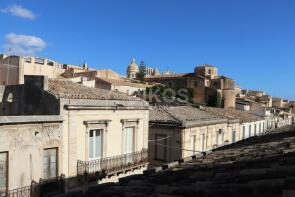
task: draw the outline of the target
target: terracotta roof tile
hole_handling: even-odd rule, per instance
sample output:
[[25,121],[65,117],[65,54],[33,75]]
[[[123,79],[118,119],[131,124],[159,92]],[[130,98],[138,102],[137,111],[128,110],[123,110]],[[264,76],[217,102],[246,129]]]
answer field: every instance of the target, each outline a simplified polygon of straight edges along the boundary
[[157,123],[174,124],[183,127],[187,127],[195,125],[206,124],[218,123],[227,122],[227,119],[221,117],[207,112],[191,106],[175,106],[173,107],[155,107],[150,110],[150,122],[153,123]]
[[125,94],[117,92],[106,90],[89,87],[76,83],[69,81],[71,80],[63,79],[65,80],[57,79],[49,79],[48,82],[48,88],[47,92],[48,92],[55,96],[59,98],[74,99],[78,99],[99,100],[112,100],[137,101],[141,100],[140,98],[129,96]]
[[128,86],[138,88],[144,88],[149,87],[151,86],[141,83],[132,82],[131,80],[125,79],[114,79],[101,77],[97,77],[98,80],[101,80],[114,85],[119,86]]
[[263,119],[259,116],[249,113],[245,112],[230,108],[228,109],[221,108],[207,107],[202,107],[202,110],[206,111],[219,116],[227,118],[230,120],[238,119],[242,122],[250,122],[262,120]]

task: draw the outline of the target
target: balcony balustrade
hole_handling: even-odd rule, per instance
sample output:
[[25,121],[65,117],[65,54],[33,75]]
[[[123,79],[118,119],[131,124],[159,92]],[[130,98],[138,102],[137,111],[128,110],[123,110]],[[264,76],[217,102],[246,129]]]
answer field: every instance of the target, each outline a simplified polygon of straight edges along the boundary
[[143,149],[142,151],[125,154],[117,156],[102,158],[102,159],[87,161],[80,161],[79,159],[77,166],[77,172],[78,176],[103,176],[108,175],[122,171],[127,170],[141,166],[148,163],[148,151],[147,149]]
[[38,183],[32,181],[31,185],[15,189],[11,190],[9,190],[6,192],[0,192],[0,197],[39,197],[39,193],[36,191],[36,187],[38,187]]

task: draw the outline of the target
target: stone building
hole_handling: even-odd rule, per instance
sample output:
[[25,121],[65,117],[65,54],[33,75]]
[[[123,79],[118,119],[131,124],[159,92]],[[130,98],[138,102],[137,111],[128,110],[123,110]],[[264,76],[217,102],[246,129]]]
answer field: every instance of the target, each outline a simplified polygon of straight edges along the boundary
[[24,84],[24,77],[27,75],[46,76],[49,78],[55,78],[65,71],[62,64],[55,61],[43,58],[35,57],[10,56],[2,54],[0,57],[0,85],[13,85]]
[[218,68],[210,65],[205,64],[201,66],[196,67],[193,73],[163,75],[157,76],[149,76],[145,78],[145,81],[150,82],[154,82],[163,84],[167,86],[175,89],[179,89],[183,88],[192,90],[194,95],[193,98],[194,103],[229,108],[235,108],[236,88],[235,81],[227,77],[218,75]]
[[134,79],[136,78],[136,74],[139,72],[139,68],[135,61],[134,57],[129,65],[128,64],[127,71],[127,78]]
[[160,75],[160,71],[156,68],[146,67],[146,76],[156,76]]
[[104,89],[108,90],[121,92],[126,94],[129,95],[134,95],[139,92],[144,91],[147,87],[151,87],[150,86],[137,80],[128,78],[121,77],[119,74],[109,69],[95,70],[89,70],[82,72],[76,72],[72,69],[70,69],[65,71],[62,75],[64,77],[72,81],[73,82],[82,84],[89,87],[94,87],[100,89]]
[[236,101],[236,109],[242,111],[254,114],[265,118],[266,122],[266,127],[267,129],[271,129],[274,128],[277,120],[276,116],[275,111],[273,108],[269,107],[267,107],[268,105],[264,103],[254,101],[254,100],[249,99],[245,98],[241,99],[242,98],[237,98]]
[[268,107],[272,107],[273,100],[272,96],[268,95],[263,91],[253,90],[241,90],[239,94],[237,94],[237,98],[240,100],[248,100],[259,103],[263,106]]
[[96,88],[122,92],[122,93],[126,93],[128,95],[135,95],[140,92],[145,91],[147,87],[150,87],[150,85],[136,81],[132,81],[129,79],[119,78],[121,79],[114,79],[98,77],[96,79],[95,86]]
[[[138,98],[128,96],[122,93],[83,86],[66,79],[49,79],[32,77],[31,80],[26,80],[24,85],[7,86],[2,94],[5,101],[2,106],[5,110],[4,115],[24,115],[13,118],[6,116],[1,117],[3,121],[10,121],[2,127],[0,133],[1,137],[0,150],[2,159],[9,154],[8,172],[6,176],[7,180],[17,180],[5,189],[9,191],[25,186],[30,180],[39,181],[37,180],[47,181],[47,177],[42,170],[46,168],[44,162],[40,162],[40,158],[48,158],[43,150],[50,148],[48,142],[54,149],[47,154],[58,154],[55,158],[58,165],[51,178],[65,181],[64,188],[68,191],[83,186],[87,187],[90,183],[94,184],[111,181],[116,181],[121,177],[141,173],[147,167],[148,129],[148,103]],[[14,171],[16,163],[25,163],[21,169],[27,173]],[[52,125],[55,120],[59,124],[58,130],[46,129]],[[21,142],[15,138],[19,133],[25,141]],[[13,134],[11,138],[4,138],[9,132]],[[11,95],[12,99],[8,103],[6,95]],[[30,115],[38,115],[32,120],[28,120]],[[31,171],[29,167],[33,167],[39,172]],[[29,173],[34,173],[34,179],[30,178]],[[28,99],[34,98],[34,94],[39,101]],[[33,156],[31,161],[29,155]]]
[[165,162],[169,162],[205,152],[219,146],[229,143],[227,136],[228,128],[228,120],[196,108],[189,106],[176,106],[174,107],[162,107],[152,108],[150,111],[150,118],[149,122],[150,126],[149,133],[149,157],[152,164],[156,165]]
[[[39,182],[40,178],[44,179],[48,179],[59,176],[63,171],[64,156],[65,146],[63,142],[63,130],[62,126],[63,118],[60,116],[55,116],[52,115],[48,116],[0,116],[0,195],[1,197],[9,191],[11,192],[7,196],[12,196],[15,189],[22,188],[31,185],[32,181]],[[23,192],[30,192],[25,190],[23,189]],[[27,193],[26,193],[22,196],[27,196]]]
[[143,66],[145,69],[145,75],[148,76],[156,76],[160,75],[160,71],[156,68],[153,68],[145,65],[144,61],[141,61],[139,66],[136,63],[134,57],[129,65],[128,64],[127,71],[127,78],[131,79],[135,79],[137,77],[137,73],[140,71],[139,67],[141,66]]
[[226,118],[229,120],[234,120],[239,123],[235,125],[229,125],[230,128],[232,128],[230,135],[233,143],[234,142],[239,141],[244,139],[265,133],[267,130],[267,121],[265,117],[254,114],[241,111],[234,109],[225,109],[219,108],[205,107],[201,107],[202,110],[206,111],[224,118]]
[[63,73],[66,75],[73,73],[87,72],[89,69],[86,62],[82,66],[69,64],[60,64],[59,62],[45,58],[36,57],[30,56],[20,56],[0,54],[0,85],[13,85],[24,84],[24,80],[25,76],[44,76],[48,78],[59,78]]
[[275,97],[272,99],[272,106],[278,108],[288,108],[289,106],[289,100],[281,98]]
[[185,196],[212,197],[217,197],[226,196],[239,197],[260,196],[291,197],[295,196],[295,182],[294,178],[295,158],[294,149],[295,143],[294,139],[295,135],[295,128],[291,127],[272,132],[266,135],[258,136],[218,149],[204,156],[195,156],[172,162],[159,167],[152,168],[145,172],[145,175],[125,178],[118,183],[114,184],[109,184],[93,188],[85,194],[89,197],[94,197],[98,195],[103,197],[112,196]]
[[[137,153],[142,153],[147,149],[148,129],[148,104],[144,101],[138,98],[126,96],[125,94],[99,89],[86,87],[66,80],[49,80],[47,92],[54,96],[59,103],[60,114],[64,117],[63,131],[65,136],[68,136],[65,143],[69,143],[67,158],[65,166],[65,175],[70,177],[75,176],[80,173],[86,173],[82,170],[77,172],[77,167],[84,169],[88,165],[96,165],[94,169],[88,169],[87,174],[96,173],[104,170],[99,161],[103,159],[111,161],[114,156],[121,157]],[[131,157],[127,162],[134,162]],[[143,166],[147,165],[144,162]]]

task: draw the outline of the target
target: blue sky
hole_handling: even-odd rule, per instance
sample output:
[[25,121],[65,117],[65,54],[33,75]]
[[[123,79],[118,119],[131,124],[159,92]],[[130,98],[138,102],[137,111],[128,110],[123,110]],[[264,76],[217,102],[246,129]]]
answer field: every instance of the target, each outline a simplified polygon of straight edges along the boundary
[[157,67],[162,71],[169,69],[178,73],[191,72],[196,65],[206,63],[215,65],[220,68],[220,73],[235,79],[242,88],[261,89],[275,96],[279,96],[295,100],[295,0],[289,0],[132,0],[26,0],[1,0],[0,5],[0,41],[1,51],[5,52],[9,47],[14,47],[16,51],[21,52],[35,53],[36,55],[53,59],[63,63],[81,64],[86,60],[91,67],[102,68],[110,68],[122,74],[125,73],[126,68],[132,57],[136,58],[137,62],[143,59],[147,65]]

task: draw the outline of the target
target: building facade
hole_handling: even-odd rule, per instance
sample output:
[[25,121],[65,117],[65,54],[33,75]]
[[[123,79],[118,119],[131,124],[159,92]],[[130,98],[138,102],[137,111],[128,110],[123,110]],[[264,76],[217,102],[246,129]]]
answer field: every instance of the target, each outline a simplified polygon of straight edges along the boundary
[[233,109],[228,109],[207,107],[197,108],[190,106],[172,106],[168,107],[162,107],[152,108],[150,111],[150,118],[149,123],[150,127],[149,134],[149,156],[150,162],[154,165],[158,165],[167,162],[184,159],[190,156],[198,155],[203,152],[207,152],[213,149],[239,141],[247,138],[265,133],[266,129],[266,121],[262,117]]
[[[202,107],[201,109],[224,118],[227,118],[228,120],[238,122],[239,124],[235,126],[235,129],[232,134],[232,139],[236,139],[231,141],[234,142],[248,138],[254,136],[262,134],[267,131],[267,120],[265,116],[262,116],[233,109],[211,108],[213,107]],[[233,127],[233,125],[229,125],[229,127]]]
[[161,107],[150,109],[150,118],[149,122],[150,126],[149,135],[149,154],[150,162],[155,165],[182,159],[193,155],[197,155],[228,143],[230,143],[227,138],[228,128],[228,120],[211,114],[202,110],[189,106],[177,106],[173,107]]
[[[63,140],[62,117],[58,116],[13,116],[5,117],[1,116],[0,121],[0,196],[6,195],[10,190],[10,195],[12,195],[13,191],[20,188],[24,188],[32,184],[32,180],[37,182],[41,179],[49,179],[61,175],[58,173],[63,173],[63,159],[64,147]],[[29,191],[23,190],[23,191],[27,192]]]
[[131,81],[130,79],[126,79],[122,78],[118,79],[111,79],[107,78],[97,77],[96,79],[95,86],[96,88],[109,90],[116,91],[120,92],[125,93],[128,95],[136,95],[136,94],[146,90],[147,87],[149,87],[151,86],[140,82]]
[[[13,112],[23,112],[21,116],[12,117],[8,116],[2,116],[1,129],[0,133],[1,137],[0,149],[2,166],[0,174],[6,174],[4,181],[9,180],[5,185],[1,180],[1,190],[8,193],[26,186],[29,187],[30,181],[34,181],[41,185],[52,179],[54,181],[64,181],[63,187],[62,191],[70,191],[78,187],[86,187],[90,184],[118,181],[120,177],[141,173],[147,168],[148,162],[147,154],[148,142],[148,103],[138,98],[128,96],[121,93],[87,87],[80,84],[74,83],[69,80],[48,79],[42,86],[36,86],[41,82],[31,83],[29,89],[21,86],[27,85],[12,86],[6,91],[13,93],[12,89],[20,86],[24,89],[18,95],[20,99],[13,100],[14,106],[20,106]],[[30,110],[22,109],[31,104],[25,97],[27,90],[32,95],[40,93],[41,106],[34,102],[36,106],[30,106]],[[48,171],[46,158],[50,160],[50,177],[44,171]],[[15,170],[18,163],[25,163],[19,170]],[[30,121],[28,115],[36,118]],[[4,108],[9,103],[4,103]],[[8,134],[12,136],[7,138]],[[19,135],[20,139],[15,136]]]
[[62,64],[55,61],[43,58],[36,57],[8,56],[2,54],[0,57],[0,85],[13,85],[24,84],[24,78],[26,75],[45,76],[49,78],[55,78],[65,71]]
[[224,76],[218,76],[218,71],[217,67],[205,64],[201,66],[196,67],[193,73],[163,75],[155,76],[149,76],[144,79],[148,82],[160,83],[166,86],[171,88],[178,89],[184,88],[193,91],[193,102],[197,104],[204,104],[212,106],[222,107],[227,108],[235,108],[236,86],[234,80]]

